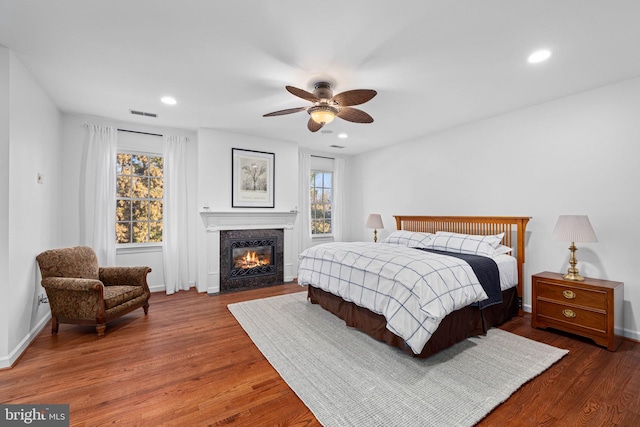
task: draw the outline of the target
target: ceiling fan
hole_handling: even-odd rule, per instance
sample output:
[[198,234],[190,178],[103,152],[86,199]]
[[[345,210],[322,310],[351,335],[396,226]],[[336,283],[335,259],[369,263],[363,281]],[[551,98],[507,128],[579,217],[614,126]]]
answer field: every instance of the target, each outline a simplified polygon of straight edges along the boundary
[[304,99],[313,103],[311,106],[305,107],[292,108],[273,112],[263,115],[263,117],[269,117],[290,114],[302,111],[306,111],[311,116],[307,125],[308,129],[312,132],[316,132],[321,129],[324,125],[331,122],[336,116],[344,120],[356,123],[372,123],[373,119],[370,115],[363,111],[352,107],[352,106],[362,104],[372,99],[377,93],[375,90],[361,89],[346,91],[338,94],[334,96],[329,83],[325,82],[317,82],[313,93],[291,86],[286,86],[287,91],[300,98]]

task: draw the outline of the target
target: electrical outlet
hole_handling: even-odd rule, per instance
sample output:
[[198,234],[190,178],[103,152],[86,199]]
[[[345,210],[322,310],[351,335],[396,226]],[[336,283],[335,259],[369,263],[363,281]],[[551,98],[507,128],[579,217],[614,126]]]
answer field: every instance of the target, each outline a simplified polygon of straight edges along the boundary
[[44,184],[44,178],[42,174],[41,173],[37,173],[37,183],[40,184]]
[[48,298],[44,292],[40,294],[38,300],[38,305],[43,304],[43,303],[46,304],[48,303]]

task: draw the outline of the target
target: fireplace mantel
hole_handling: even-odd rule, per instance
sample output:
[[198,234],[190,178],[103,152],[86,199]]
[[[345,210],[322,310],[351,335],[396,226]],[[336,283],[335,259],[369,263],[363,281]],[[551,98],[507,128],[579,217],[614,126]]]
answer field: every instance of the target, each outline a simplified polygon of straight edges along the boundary
[[220,231],[225,230],[274,229],[284,229],[284,281],[289,282],[295,278],[297,267],[298,246],[294,235],[294,228],[297,212],[293,211],[212,211],[202,210],[200,214],[204,227],[204,259],[200,258],[198,272],[199,290],[211,294],[220,293]]
[[204,221],[206,231],[232,230],[241,229],[260,229],[275,228],[288,230],[292,230],[297,216],[297,212],[283,211],[201,211],[200,214]]

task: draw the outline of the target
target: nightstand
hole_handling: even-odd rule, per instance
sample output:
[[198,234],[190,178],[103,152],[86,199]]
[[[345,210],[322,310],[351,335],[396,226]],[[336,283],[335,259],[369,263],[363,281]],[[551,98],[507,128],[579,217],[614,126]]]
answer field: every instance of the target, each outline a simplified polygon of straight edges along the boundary
[[545,328],[549,327],[568,332],[592,339],[597,344],[605,347],[611,351],[615,351],[622,341],[622,337],[615,334],[614,325],[623,326],[623,283],[611,281],[587,278],[583,281],[573,281],[564,279],[563,274],[550,272],[542,272],[532,276],[532,328]]

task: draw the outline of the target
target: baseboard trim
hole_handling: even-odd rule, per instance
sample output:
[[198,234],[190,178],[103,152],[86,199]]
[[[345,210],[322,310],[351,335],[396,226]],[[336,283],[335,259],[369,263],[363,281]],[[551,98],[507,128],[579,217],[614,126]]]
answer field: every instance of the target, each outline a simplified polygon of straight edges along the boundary
[[10,352],[8,356],[0,358],[0,369],[9,369],[14,366],[29,346],[47,324],[51,318],[51,314],[48,313],[32,328],[28,335],[24,337],[22,341]]

